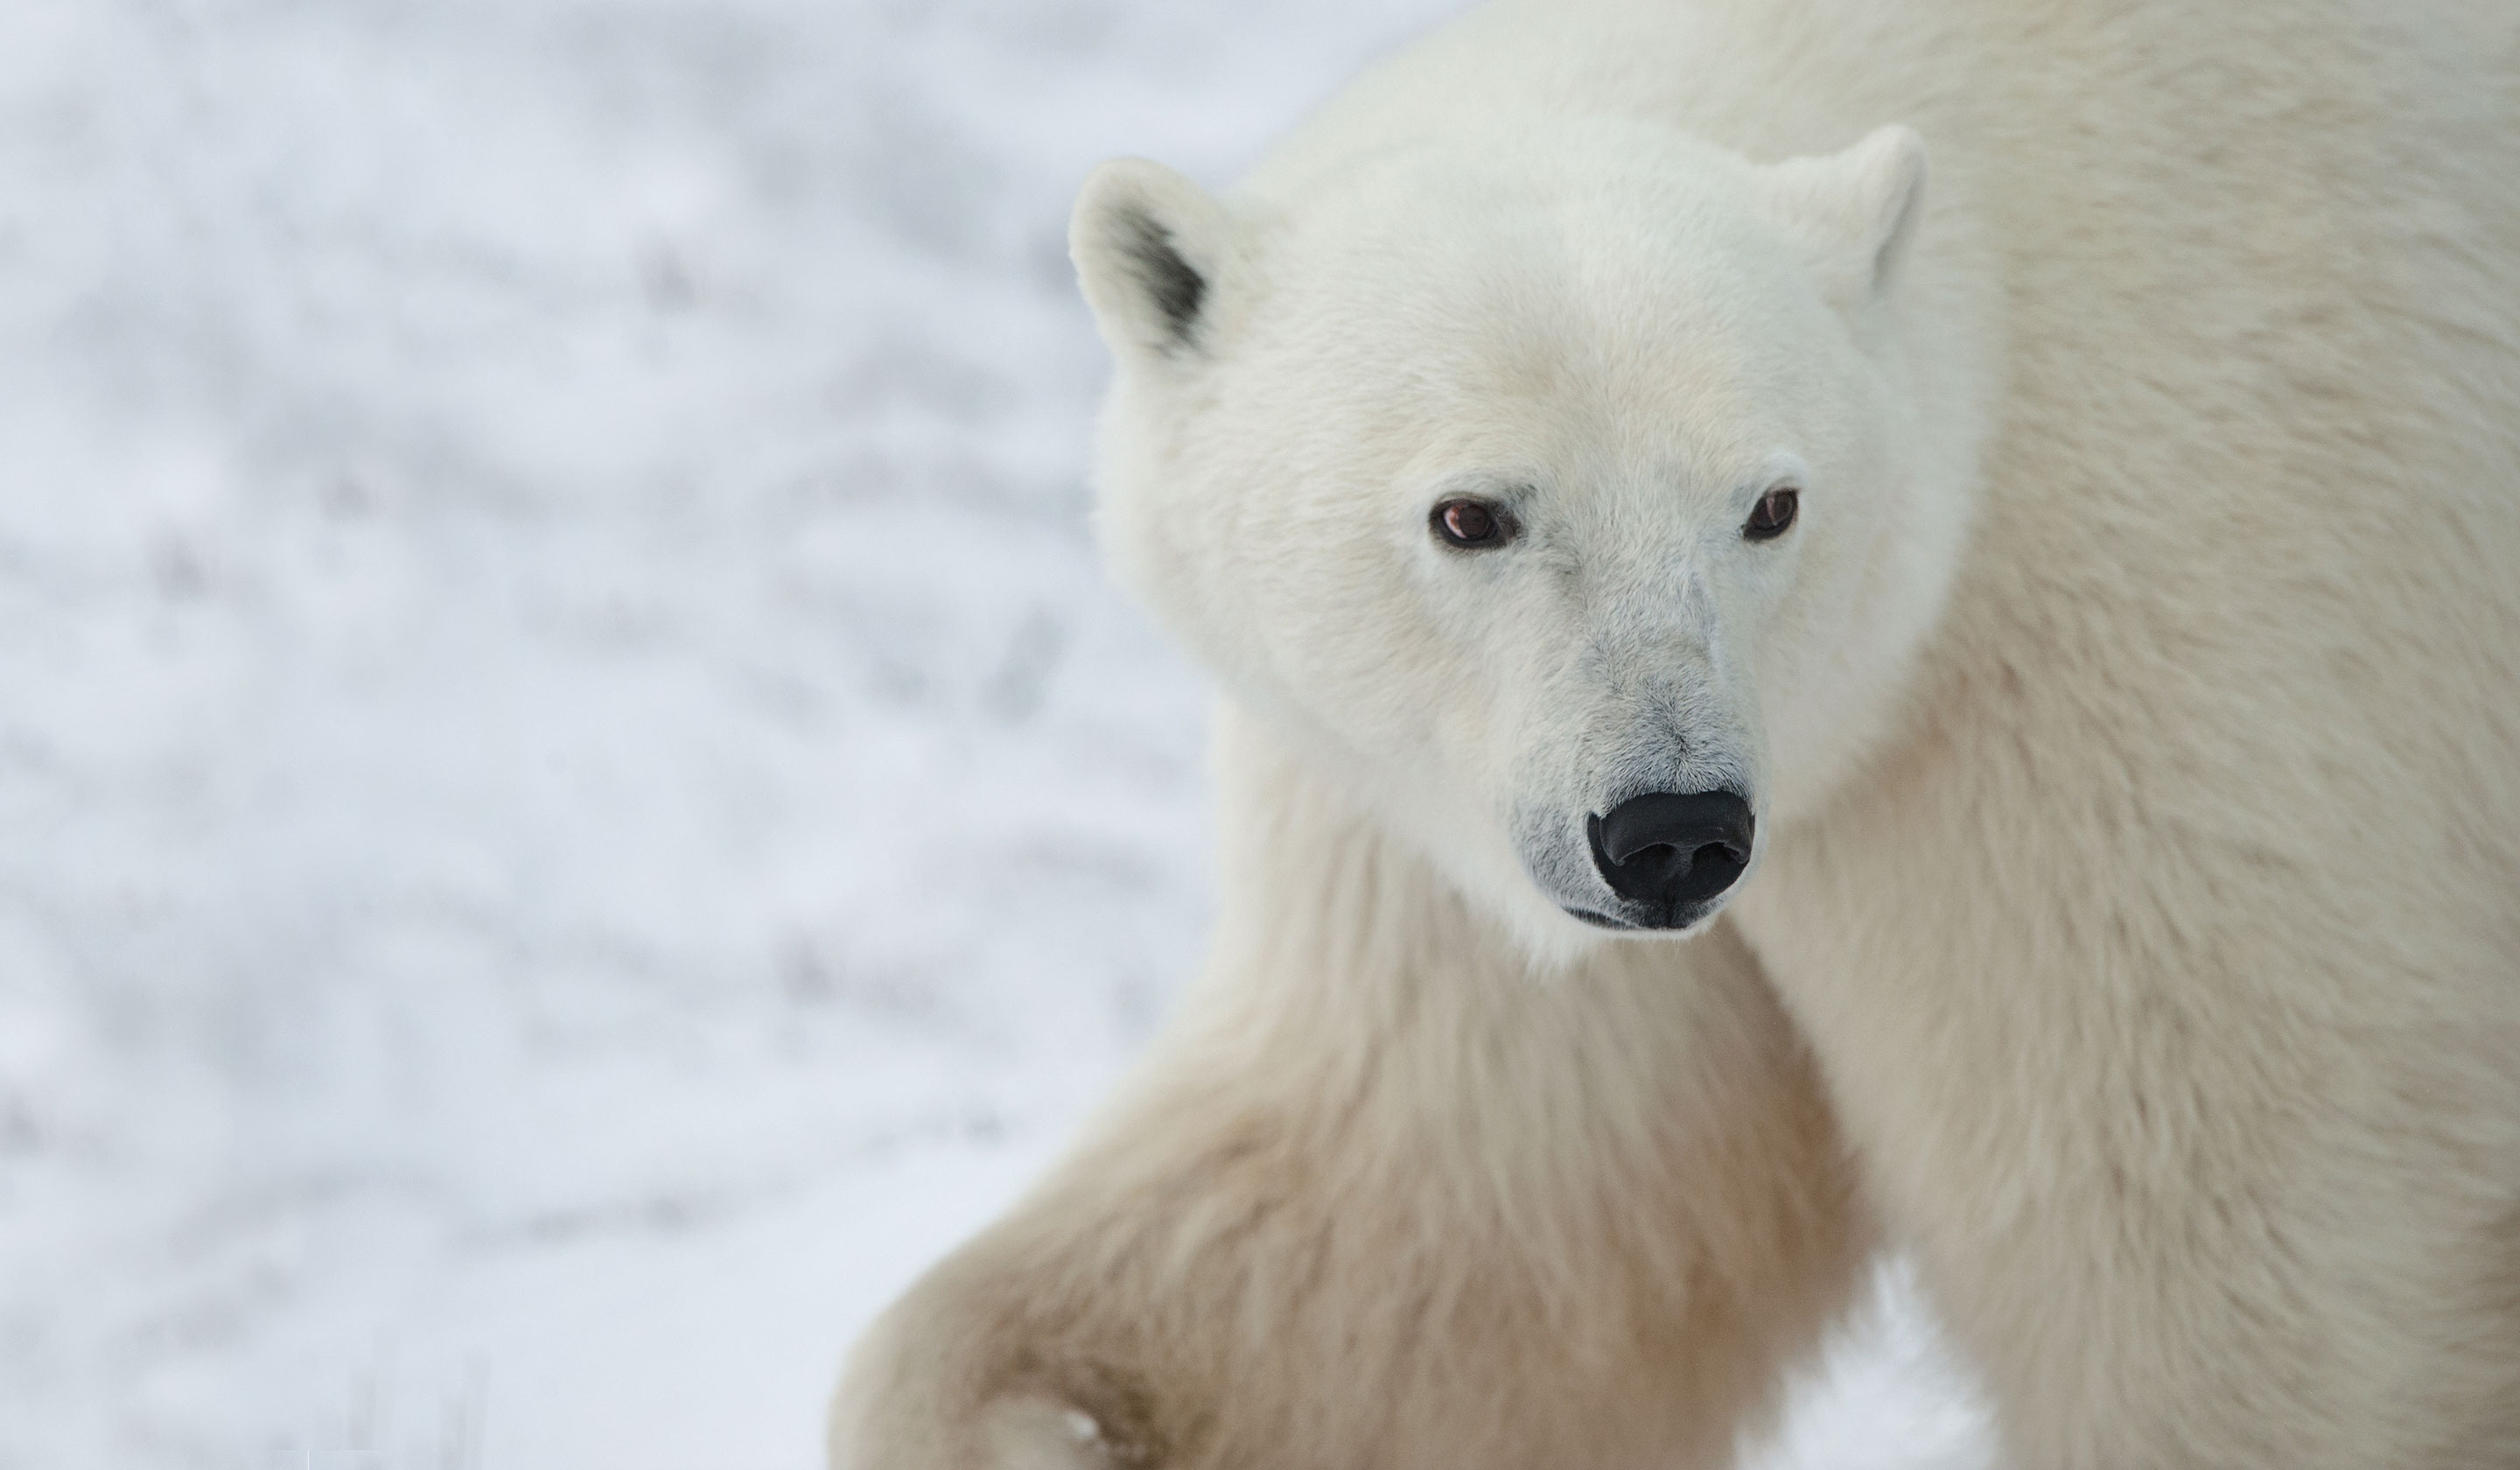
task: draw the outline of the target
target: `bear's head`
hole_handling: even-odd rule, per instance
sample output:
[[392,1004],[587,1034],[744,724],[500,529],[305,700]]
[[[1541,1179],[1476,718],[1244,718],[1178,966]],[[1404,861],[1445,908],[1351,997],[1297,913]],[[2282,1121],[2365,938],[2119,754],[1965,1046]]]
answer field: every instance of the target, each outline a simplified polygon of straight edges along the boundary
[[1913,132],[1887,126],[1840,154],[1764,166],[1650,124],[1564,121],[1372,151],[1251,200],[1219,200],[1159,164],[1118,159],[1090,179],[1075,212],[1070,242],[1085,291],[1118,365],[1101,435],[1101,534],[1117,574],[1206,660],[1244,704],[1338,780],[1541,955],[1609,933],[1686,934],[1705,925],[1750,873],[1771,832],[1814,811],[1888,716],[1906,663],[1940,606],[1965,514],[1936,473],[1902,306],[1903,263],[1920,209],[1925,156]]

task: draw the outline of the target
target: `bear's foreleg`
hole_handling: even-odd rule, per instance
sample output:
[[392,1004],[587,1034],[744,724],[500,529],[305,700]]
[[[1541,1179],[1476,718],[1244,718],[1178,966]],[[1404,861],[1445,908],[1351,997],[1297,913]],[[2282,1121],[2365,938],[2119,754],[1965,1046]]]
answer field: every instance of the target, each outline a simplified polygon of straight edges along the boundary
[[1429,871],[1265,735],[1229,711],[1225,735],[1226,913],[1206,976],[1132,1083],[1072,1157],[1008,1217],[944,1262],[887,1314],[857,1352],[834,1410],[832,1455],[840,1470],[1050,1470],[1690,1465],[1722,1463],[1781,1374],[1848,1296],[1870,1239],[1814,1070],[1745,950],[1725,926],[1688,944],[1608,944],[1566,973],[1539,973]]

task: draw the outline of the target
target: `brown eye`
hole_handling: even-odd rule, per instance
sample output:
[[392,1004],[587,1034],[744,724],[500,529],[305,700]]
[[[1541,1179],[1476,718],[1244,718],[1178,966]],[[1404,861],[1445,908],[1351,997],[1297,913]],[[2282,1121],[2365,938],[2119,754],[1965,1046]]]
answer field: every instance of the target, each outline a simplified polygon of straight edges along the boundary
[[1483,549],[1502,545],[1512,538],[1517,529],[1509,513],[1501,507],[1470,499],[1453,499],[1439,503],[1430,514],[1430,523],[1439,536],[1451,546],[1466,549]]
[[1743,529],[1744,538],[1754,541],[1771,540],[1782,534],[1795,521],[1798,506],[1798,491],[1790,488],[1778,488],[1763,495],[1754,508]]

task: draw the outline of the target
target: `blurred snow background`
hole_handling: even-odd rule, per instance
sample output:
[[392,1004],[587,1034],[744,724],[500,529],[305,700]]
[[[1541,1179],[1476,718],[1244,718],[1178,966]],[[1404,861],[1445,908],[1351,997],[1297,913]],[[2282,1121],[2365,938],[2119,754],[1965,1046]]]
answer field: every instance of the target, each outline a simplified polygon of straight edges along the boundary
[[[1147,151],[1220,185],[1357,64],[1451,7],[1425,0],[13,0],[0,15],[0,1467],[803,1470],[819,1463],[819,1411],[844,1343],[886,1299],[1038,1171],[1143,1041],[1197,954],[1209,910],[1199,679],[1099,579],[1080,476],[1102,360],[1062,259],[1068,196],[1096,158]],[[1978,1434],[1912,1311],[1897,1304],[1804,1402],[1778,1465],[1976,1465]]]

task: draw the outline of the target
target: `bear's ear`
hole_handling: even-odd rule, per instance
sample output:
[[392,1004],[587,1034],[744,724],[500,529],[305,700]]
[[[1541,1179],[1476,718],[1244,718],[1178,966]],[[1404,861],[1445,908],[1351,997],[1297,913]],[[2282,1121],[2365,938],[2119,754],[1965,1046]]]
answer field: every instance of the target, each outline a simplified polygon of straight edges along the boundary
[[1234,273],[1242,249],[1238,227],[1222,204],[1182,174],[1147,159],[1119,158],[1102,164],[1087,181],[1071,217],[1069,245],[1084,294],[1115,355],[1150,351],[1171,357],[1192,353],[1206,345],[1217,314],[1219,286]]
[[1792,158],[1768,170],[1767,183],[1777,217],[1802,246],[1824,290],[1840,308],[1852,310],[1876,297],[1892,283],[1920,213],[1927,170],[1924,143],[1913,129],[1896,124],[1877,128],[1853,146],[1835,155]]

